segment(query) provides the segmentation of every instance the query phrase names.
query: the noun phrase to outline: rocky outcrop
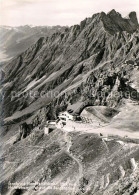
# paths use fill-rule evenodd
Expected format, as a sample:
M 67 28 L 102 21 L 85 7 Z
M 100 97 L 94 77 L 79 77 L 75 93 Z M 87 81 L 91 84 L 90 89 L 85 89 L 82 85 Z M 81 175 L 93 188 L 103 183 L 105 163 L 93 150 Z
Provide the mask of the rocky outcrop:
M 138 26 L 138 21 L 137 17 L 136 12 L 131 12 L 129 15 L 130 20 L 137 26 Z
M 26 138 L 31 132 L 32 128 L 33 130 L 33 125 L 31 124 L 24 123 L 20 125 L 19 128 L 19 132 L 16 138 L 16 139 L 13 144 L 14 144 L 21 140 Z

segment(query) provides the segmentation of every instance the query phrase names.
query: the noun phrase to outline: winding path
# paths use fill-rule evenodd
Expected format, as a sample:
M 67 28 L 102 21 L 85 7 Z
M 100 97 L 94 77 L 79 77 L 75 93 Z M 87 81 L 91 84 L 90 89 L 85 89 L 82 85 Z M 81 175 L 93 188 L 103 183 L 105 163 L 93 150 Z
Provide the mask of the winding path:
M 75 194 L 75 190 L 76 190 L 79 184 L 80 180 L 83 176 L 83 167 L 79 159 L 74 156 L 70 151 L 70 149 L 72 145 L 71 136 L 70 137 L 69 132 L 65 132 L 64 130 L 65 136 L 64 137 L 65 141 L 67 144 L 67 146 L 66 151 L 71 158 L 77 163 L 79 168 L 79 172 L 77 180 L 77 183 L 76 181 L 73 189 L 73 193 L 72 191 L 73 195 Z

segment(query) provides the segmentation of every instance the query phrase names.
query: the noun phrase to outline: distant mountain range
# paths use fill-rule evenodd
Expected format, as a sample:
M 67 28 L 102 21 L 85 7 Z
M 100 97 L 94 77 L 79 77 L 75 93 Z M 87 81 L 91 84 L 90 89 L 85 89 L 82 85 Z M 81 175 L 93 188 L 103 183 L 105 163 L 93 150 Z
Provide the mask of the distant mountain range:
M 33 44 L 41 37 L 46 37 L 51 35 L 55 32 L 63 30 L 66 27 L 56 26 L 52 27 L 46 26 L 38 26 L 34 27 L 34 26 L 25 25 L 25 26 L 14 27 L 6 26 L 0 26 L 0 54 L 1 62 L 9 59 L 24 51 Z

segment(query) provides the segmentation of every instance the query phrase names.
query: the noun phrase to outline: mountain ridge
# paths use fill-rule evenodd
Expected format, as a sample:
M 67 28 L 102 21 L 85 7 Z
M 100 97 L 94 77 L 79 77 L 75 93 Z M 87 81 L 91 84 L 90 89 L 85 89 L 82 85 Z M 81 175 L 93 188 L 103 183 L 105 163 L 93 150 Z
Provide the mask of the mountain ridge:
M 109 30 L 105 32 L 105 29 L 101 21 L 101 14 L 95 14 L 92 18 L 86 19 L 81 22 L 80 26 L 76 25 L 69 28 L 66 28 L 64 33 L 59 32 L 55 33 L 51 36 L 46 38 L 40 38 L 35 45 L 25 51 L 7 65 L 5 67 L 5 77 L 4 82 L 6 83 L 8 81 L 12 83 L 12 88 L 16 91 L 19 90 L 18 92 L 27 86 L 31 80 L 38 79 L 42 78 L 44 76 L 49 77 L 53 72 L 62 74 L 62 69 L 60 69 L 65 67 L 66 73 L 67 74 L 75 79 L 75 76 L 84 75 L 90 70 L 91 72 L 97 66 L 101 63 L 107 63 L 110 65 L 112 60 L 117 63 L 121 62 L 121 59 L 116 57 L 115 52 L 119 53 L 122 52 L 122 42 L 126 42 L 123 49 L 126 50 L 127 54 L 124 51 L 123 55 L 130 59 L 130 53 L 132 53 L 132 57 L 135 58 L 131 49 L 133 47 L 133 43 L 130 43 L 131 38 L 134 37 L 134 45 L 136 45 L 138 41 L 136 34 L 136 32 L 130 33 L 123 31 L 115 32 L 115 34 L 109 34 Z M 114 39 L 116 39 L 115 45 L 111 48 L 106 46 L 113 43 Z M 49 91 L 43 84 L 44 91 Z M 16 74 L 18 77 L 18 83 L 16 83 Z M 61 81 L 59 80 L 56 86 L 60 85 Z M 65 80 L 65 76 L 60 78 Z M 86 60 L 89 65 L 86 66 Z M 31 73 L 29 78 L 28 76 L 29 72 Z M 55 82 L 55 78 L 51 82 Z M 19 83 L 22 85 L 19 87 Z M 8 97 L 8 102 L 10 102 Z M 27 67 L 27 70 L 24 68 Z M 74 74 L 71 72 L 75 72 Z M 14 89 L 13 87 L 14 83 Z

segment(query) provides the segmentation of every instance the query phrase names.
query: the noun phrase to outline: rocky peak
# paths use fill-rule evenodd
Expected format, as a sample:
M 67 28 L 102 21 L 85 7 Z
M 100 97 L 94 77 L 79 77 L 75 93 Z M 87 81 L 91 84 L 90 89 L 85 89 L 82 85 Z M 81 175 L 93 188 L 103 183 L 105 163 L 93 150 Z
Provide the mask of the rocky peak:
M 139 24 L 138 25 L 138 21 L 137 17 L 136 12 L 130 12 L 129 15 L 130 20 L 136 25 L 138 26 Z
M 121 14 L 115 11 L 115 9 L 113 9 L 109 12 L 108 13 L 107 15 L 111 17 L 118 17 L 116 16 L 121 17 Z
M 116 12 L 114 9 L 112 10 L 106 14 L 107 13 L 102 12 L 101 15 L 101 19 L 103 23 L 105 30 L 106 30 L 111 34 L 115 34 L 116 32 L 120 32 L 125 31 L 129 33 L 133 33 L 135 31 L 139 28 L 138 22 L 136 14 L 136 12 L 131 12 L 128 17 L 129 18 L 123 18 L 120 13 Z

